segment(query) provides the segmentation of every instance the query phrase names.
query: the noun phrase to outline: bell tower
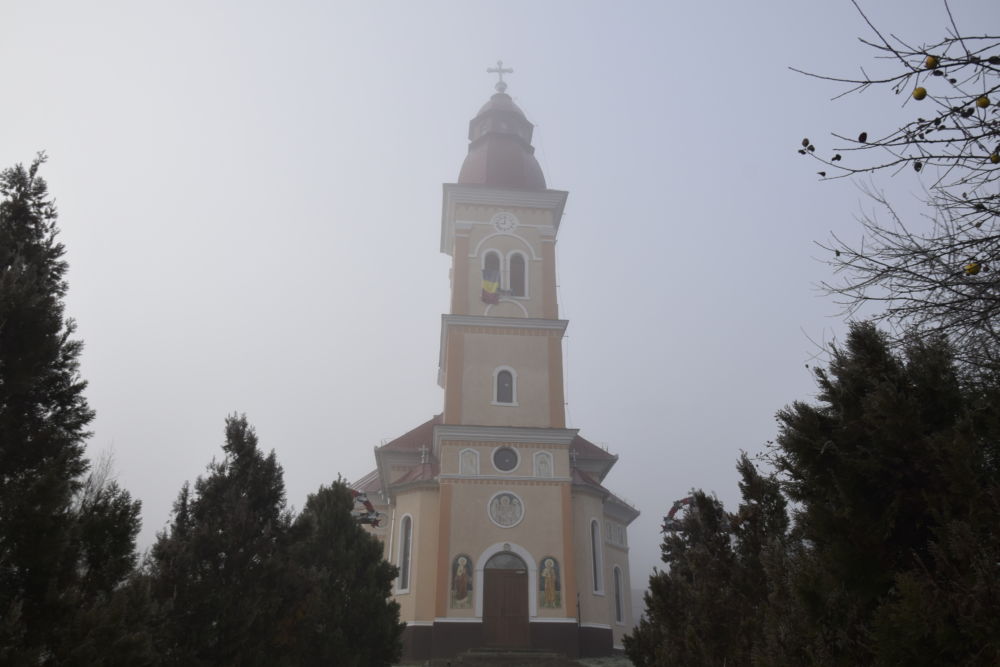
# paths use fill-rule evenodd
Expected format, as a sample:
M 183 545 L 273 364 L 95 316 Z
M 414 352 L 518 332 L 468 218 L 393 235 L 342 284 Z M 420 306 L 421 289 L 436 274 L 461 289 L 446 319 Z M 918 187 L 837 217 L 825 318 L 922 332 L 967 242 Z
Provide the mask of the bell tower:
M 469 149 L 456 183 L 443 185 L 441 251 L 451 256 L 451 311 L 442 318 L 439 384 L 445 389 L 444 424 L 564 428 L 565 422 L 561 339 L 568 323 L 558 317 L 554 247 L 568 192 L 548 189 L 531 144 L 533 126 L 506 92 L 502 64 L 498 63 L 500 78 L 496 92 L 469 123 Z

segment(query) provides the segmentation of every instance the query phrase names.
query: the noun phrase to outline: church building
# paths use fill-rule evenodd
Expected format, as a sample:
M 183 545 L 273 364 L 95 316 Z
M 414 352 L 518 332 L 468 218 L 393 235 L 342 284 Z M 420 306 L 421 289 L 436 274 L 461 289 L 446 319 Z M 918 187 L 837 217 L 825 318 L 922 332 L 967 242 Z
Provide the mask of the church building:
M 444 183 L 440 249 L 452 258 L 450 312 L 442 316 L 438 381 L 444 390 L 443 412 L 375 450 L 376 469 L 354 484 L 384 517 L 373 531 L 385 544 L 385 558 L 400 569 L 393 593 L 405 622 L 404 657 L 408 660 L 451 657 L 465 650 L 485 647 L 542 649 L 574 657 L 605 655 L 622 646 L 622 636 L 633 627 L 627 527 L 640 513 L 601 484 L 618 458 L 565 425 L 562 341 L 568 322 L 559 318 L 556 294 L 555 245 L 568 192 L 548 188 L 531 143 L 533 126 L 506 92 L 501 63 L 496 91 L 469 124 L 469 149 L 456 183 Z

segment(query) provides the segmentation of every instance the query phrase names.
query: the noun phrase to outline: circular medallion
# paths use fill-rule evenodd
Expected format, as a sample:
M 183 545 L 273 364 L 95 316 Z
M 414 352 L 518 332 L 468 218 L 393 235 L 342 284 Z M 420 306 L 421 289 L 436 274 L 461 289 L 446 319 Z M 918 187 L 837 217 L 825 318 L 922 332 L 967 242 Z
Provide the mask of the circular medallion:
M 511 447 L 500 447 L 493 452 L 493 463 L 497 470 L 504 472 L 509 472 L 516 468 L 518 461 L 518 455 Z
M 504 528 L 512 527 L 518 524 L 522 520 L 524 513 L 524 507 L 522 502 L 515 494 L 508 492 L 500 492 L 493 496 L 489 502 L 488 511 L 490 519 L 497 525 Z
M 502 211 L 495 214 L 491 219 L 491 223 L 498 232 L 507 232 L 516 228 L 519 223 L 515 215 L 509 212 Z

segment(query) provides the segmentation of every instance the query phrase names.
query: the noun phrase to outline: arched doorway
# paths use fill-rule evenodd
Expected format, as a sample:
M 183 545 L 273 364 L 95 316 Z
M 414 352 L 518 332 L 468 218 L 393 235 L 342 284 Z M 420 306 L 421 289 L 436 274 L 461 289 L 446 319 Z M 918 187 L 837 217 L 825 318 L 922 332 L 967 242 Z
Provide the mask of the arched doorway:
M 529 617 L 528 595 L 529 589 L 528 565 L 517 555 L 507 551 L 494 554 L 484 565 L 483 608 L 483 632 L 485 645 L 493 647 L 528 647 L 530 642 L 528 621 Z

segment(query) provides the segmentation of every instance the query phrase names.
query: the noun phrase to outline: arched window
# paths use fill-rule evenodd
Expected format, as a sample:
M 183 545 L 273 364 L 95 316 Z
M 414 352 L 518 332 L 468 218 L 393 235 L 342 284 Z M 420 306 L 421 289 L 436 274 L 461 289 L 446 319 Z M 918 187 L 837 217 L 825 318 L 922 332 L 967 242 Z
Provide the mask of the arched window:
M 493 403 L 497 405 L 505 405 L 516 406 L 517 402 L 516 373 L 511 367 L 504 366 L 494 369 L 493 374 Z
M 398 592 L 403 592 L 408 591 L 409 587 L 411 557 L 412 539 L 412 520 L 411 516 L 407 515 L 402 518 L 400 529 L 400 537 L 399 556 L 398 561 L 400 570 Z
M 491 250 L 486 253 L 484 257 L 483 269 L 487 272 L 493 272 L 499 277 L 501 260 L 499 253 Z
M 482 293 L 481 298 L 484 303 L 491 304 L 495 304 L 499 302 L 500 296 L 500 288 L 501 276 L 500 267 L 501 261 L 499 252 L 491 251 L 486 252 L 483 258 L 482 281 Z
M 603 568 L 601 547 L 600 526 L 597 520 L 591 520 L 591 527 L 592 564 L 593 578 L 593 591 L 596 593 L 603 593 Z
M 614 582 L 614 590 L 615 618 L 617 623 L 624 624 L 624 612 L 623 591 L 622 570 L 616 565 L 613 570 Z
M 503 370 L 497 374 L 497 402 L 502 403 L 513 403 L 513 377 L 511 371 Z
M 524 255 L 517 253 L 512 253 L 509 258 L 509 288 L 512 296 L 518 297 L 522 297 L 526 296 L 526 265 Z

